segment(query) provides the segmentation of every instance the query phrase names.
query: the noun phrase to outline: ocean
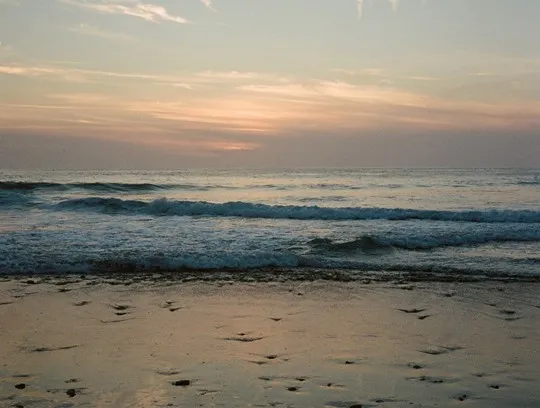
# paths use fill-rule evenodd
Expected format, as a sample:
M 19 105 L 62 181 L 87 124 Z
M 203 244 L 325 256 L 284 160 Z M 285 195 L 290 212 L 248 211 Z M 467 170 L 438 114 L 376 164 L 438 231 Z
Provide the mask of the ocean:
M 446 278 L 469 276 L 488 280 L 504 277 L 533 278 L 540 277 L 540 169 L 381 169 L 371 169 L 112 171 L 0 171 L 0 274 L 61 274 L 113 272 L 131 274 L 141 272 L 241 272 L 260 277 L 278 272 L 281 279 L 309 270 L 312 277 L 356 279 L 363 276 L 424 275 Z

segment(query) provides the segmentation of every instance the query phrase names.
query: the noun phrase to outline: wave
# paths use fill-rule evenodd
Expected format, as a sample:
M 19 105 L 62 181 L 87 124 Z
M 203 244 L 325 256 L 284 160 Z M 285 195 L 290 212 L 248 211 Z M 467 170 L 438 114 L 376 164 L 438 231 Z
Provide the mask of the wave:
M 339 208 L 312 206 L 293 206 L 258 204 L 246 202 L 213 203 L 201 201 L 171 201 L 164 198 L 148 202 L 136 200 L 124 200 L 116 198 L 94 197 L 65 200 L 55 205 L 56 210 L 96 211 L 112 214 L 141 214 L 165 216 L 201 216 L 307 220 L 375 220 L 379 219 L 394 220 L 409 220 L 413 219 L 422 220 L 486 223 L 540 223 L 540 211 L 528 210 L 497 210 L 493 209 L 460 211 L 440 210 L 426 210 L 395 208 L 357 207 L 343 207 Z
M 387 251 L 395 249 L 412 250 L 429 250 L 446 247 L 472 246 L 490 243 L 517 242 L 540 242 L 540 229 L 523 230 L 523 229 L 513 231 L 504 229 L 506 230 L 484 231 L 476 231 L 469 233 L 453 234 L 449 234 L 437 236 L 427 236 L 424 234 L 418 236 L 410 235 L 399 237 L 379 237 L 368 235 L 361 236 L 353 240 L 340 242 L 327 238 L 316 238 L 308 241 L 308 245 L 317 253 L 334 252 L 344 252 L 348 253 L 360 251 L 367 253 L 378 253 L 382 251 Z
M 165 256 L 145 255 L 132 256 L 96 257 L 90 254 L 83 257 L 77 257 L 65 258 L 53 255 L 46 257 L 38 256 L 34 258 L 30 255 L 21 260 L 9 256 L 0 262 L 0 274 L 35 273 L 83 273 L 112 271 L 117 272 L 172 271 L 193 270 L 213 270 L 232 269 L 247 270 L 261 268 L 296 268 L 301 266 L 300 257 L 294 254 L 254 251 L 249 254 L 234 253 L 196 254 L 169 254 Z
M 5 191 L 0 191 L 0 207 L 5 206 L 15 206 L 26 205 L 32 202 L 29 197 L 23 194 L 17 192 Z
M 540 276 L 536 271 L 537 262 L 522 262 L 521 268 L 508 272 L 504 267 L 472 265 L 446 265 L 438 263 L 417 263 L 411 264 L 395 262 L 371 262 L 367 260 L 351 260 L 319 257 L 315 256 L 310 257 L 284 253 L 275 253 L 255 252 L 249 255 L 243 254 L 196 254 L 157 256 L 118 257 L 108 258 L 64 259 L 52 257 L 33 259 L 26 258 L 12 263 L 6 260 L 0 263 L 0 274 L 6 275 L 35 274 L 58 274 L 117 273 L 129 277 L 135 277 L 139 273 L 172 273 L 171 277 L 177 276 L 182 278 L 182 273 L 193 272 L 190 280 L 200 279 L 209 281 L 238 279 L 252 281 L 324 280 L 345 281 L 361 280 L 367 277 L 377 280 L 383 280 L 394 277 L 402 280 L 405 272 L 413 280 L 425 278 L 436 280 L 461 279 L 465 276 L 477 276 L 484 280 L 495 279 L 502 276 L 509 277 L 534 279 L 539 280 Z M 432 274 L 429 278 L 425 274 Z
M 75 189 L 82 190 L 86 190 L 100 192 L 140 192 L 178 189 L 185 190 L 197 190 L 201 191 L 215 188 L 215 186 L 209 186 L 193 184 L 163 184 L 141 183 L 106 183 L 102 182 L 80 183 L 60 183 L 38 182 L 9 182 L 0 182 L 0 191 L 22 191 L 29 192 L 38 190 L 66 191 Z
M 312 247 L 316 252 L 354 252 L 358 251 L 369 252 L 381 250 L 391 250 L 394 246 L 382 242 L 376 238 L 366 235 L 350 241 L 336 242 L 328 238 L 316 238 L 309 241 L 308 245 Z
M 519 185 L 532 186 L 536 186 L 540 185 L 540 179 L 535 179 L 533 180 L 522 180 L 517 182 L 516 184 Z

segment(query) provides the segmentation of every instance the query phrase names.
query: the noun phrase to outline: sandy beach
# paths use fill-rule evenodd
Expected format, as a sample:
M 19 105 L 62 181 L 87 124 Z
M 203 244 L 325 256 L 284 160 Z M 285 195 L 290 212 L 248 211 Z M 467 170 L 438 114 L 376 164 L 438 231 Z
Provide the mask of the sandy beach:
M 536 283 L 469 282 L 465 283 L 424 282 L 404 284 L 389 283 L 297 282 L 251 283 L 227 282 L 112 281 L 100 278 L 5 278 L 0 285 L 0 406 L 5 407 L 427 407 L 540 407 L 540 285 Z

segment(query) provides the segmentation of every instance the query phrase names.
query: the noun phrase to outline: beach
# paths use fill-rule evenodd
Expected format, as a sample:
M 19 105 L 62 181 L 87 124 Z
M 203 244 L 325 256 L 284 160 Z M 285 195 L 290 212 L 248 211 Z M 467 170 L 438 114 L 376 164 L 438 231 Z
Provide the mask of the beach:
M 240 282 L 231 280 L 211 281 L 174 281 L 153 276 L 124 278 L 64 276 L 4 277 L 0 283 L 0 406 L 5 407 L 444 407 L 539 407 L 540 345 L 540 285 L 536 282 L 479 281 L 475 282 L 356 282 L 304 281 Z

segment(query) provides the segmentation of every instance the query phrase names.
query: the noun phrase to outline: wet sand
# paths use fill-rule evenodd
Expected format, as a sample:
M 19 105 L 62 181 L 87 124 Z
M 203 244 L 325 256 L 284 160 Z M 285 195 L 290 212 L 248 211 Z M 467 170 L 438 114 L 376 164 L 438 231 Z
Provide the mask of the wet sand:
M 191 282 L 109 282 L 98 279 L 6 279 L 0 283 L 0 407 L 383 407 L 540 407 L 540 283 L 467 282 L 372 283 L 318 282 L 231 283 Z

